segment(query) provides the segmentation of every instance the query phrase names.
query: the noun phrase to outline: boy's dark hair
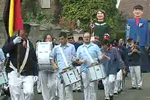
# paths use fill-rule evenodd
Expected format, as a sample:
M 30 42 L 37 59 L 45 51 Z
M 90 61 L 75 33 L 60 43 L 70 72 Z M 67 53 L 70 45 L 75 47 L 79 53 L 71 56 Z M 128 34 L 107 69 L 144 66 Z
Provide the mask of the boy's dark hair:
M 68 39 L 74 39 L 73 34 L 72 33 L 68 35 Z
M 81 41 L 83 40 L 83 37 L 79 37 L 78 40 Z
M 64 36 L 62 37 L 67 38 L 67 33 L 65 32 L 61 32 L 59 35 L 59 37 L 60 37 Z
M 141 5 L 137 5 L 133 7 L 133 11 L 135 9 L 143 10 L 143 7 Z

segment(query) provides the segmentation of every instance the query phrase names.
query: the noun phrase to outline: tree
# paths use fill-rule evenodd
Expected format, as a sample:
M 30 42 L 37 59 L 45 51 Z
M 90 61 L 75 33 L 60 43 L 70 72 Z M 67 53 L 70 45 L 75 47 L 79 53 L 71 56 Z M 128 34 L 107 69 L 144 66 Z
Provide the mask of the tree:
M 81 23 L 81 27 L 86 30 L 90 29 L 89 28 L 90 21 L 91 19 L 95 21 L 96 19 L 96 12 L 100 9 L 101 9 L 105 10 L 106 14 L 106 20 L 111 27 L 112 29 L 112 33 L 114 33 L 114 35 L 112 36 L 116 37 L 116 35 L 115 34 L 118 28 L 118 26 L 117 26 L 119 22 L 117 19 L 119 19 L 118 12 L 118 11 L 116 7 L 117 0 L 60 0 L 62 4 L 63 9 L 62 13 L 62 17 L 75 23 L 78 20 L 76 19 L 80 19 Z

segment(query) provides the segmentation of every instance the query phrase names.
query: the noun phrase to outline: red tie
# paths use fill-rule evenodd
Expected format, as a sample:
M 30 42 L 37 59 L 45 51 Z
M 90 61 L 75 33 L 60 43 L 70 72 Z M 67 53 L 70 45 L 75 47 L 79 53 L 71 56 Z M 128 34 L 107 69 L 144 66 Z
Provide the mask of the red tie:
M 136 25 L 138 26 L 140 18 L 135 18 L 136 20 Z

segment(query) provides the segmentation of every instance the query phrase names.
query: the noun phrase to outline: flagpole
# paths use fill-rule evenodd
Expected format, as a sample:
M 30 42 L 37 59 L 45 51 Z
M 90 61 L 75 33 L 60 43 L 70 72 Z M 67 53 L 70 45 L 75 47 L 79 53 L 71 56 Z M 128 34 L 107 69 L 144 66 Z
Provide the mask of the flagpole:
M 19 75 L 20 72 L 20 48 L 21 44 L 19 44 L 21 43 L 17 44 L 17 71 Z M 19 30 L 18 32 L 18 37 L 19 35 Z
M 18 44 L 17 47 L 17 71 L 19 74 L 20 66 L 20 44 Z

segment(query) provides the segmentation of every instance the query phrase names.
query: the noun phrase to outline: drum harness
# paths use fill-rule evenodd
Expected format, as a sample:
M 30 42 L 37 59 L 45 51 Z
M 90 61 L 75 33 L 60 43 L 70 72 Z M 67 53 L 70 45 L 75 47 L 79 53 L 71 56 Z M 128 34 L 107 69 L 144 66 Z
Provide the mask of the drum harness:
M 87 47 L 84 47 L 85 52 L 90 60 L 91 62 L 91 66 L 89 67 L 97 66 L 95 65 L 100 65 L 100 63 L 96 62 L 95 63 L 89 52 L 88 51 Z

